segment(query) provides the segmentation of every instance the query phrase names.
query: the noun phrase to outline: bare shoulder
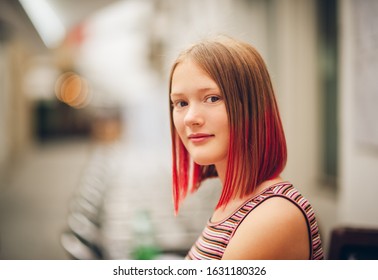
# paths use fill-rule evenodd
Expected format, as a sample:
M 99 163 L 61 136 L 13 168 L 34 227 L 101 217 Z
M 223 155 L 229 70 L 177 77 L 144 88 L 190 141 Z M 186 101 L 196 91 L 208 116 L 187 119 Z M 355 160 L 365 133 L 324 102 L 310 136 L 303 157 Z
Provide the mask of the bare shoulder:
M 292 202 L 287 199 L 280 197 L 273 197 L 268 199 L 255 208 L 242 222 L 239 226 L 224 252 L 223 259 L 308 259 L 310 252 L 310 248 L 309 237 L 306 219 L 301 210 Z

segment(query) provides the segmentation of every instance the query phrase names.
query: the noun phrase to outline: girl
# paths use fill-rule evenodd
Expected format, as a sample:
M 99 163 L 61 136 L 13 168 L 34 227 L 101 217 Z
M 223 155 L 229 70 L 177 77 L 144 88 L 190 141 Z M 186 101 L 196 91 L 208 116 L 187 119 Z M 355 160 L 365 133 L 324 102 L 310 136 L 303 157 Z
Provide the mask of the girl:
M 206 40 L 192 46 L 180 54 L 174 63 L 171 71 L 169 88 L 171 107 L 170 111 L 173 154 L 173 188 L 174 206 L 177 214 L 180 203 L 185 197 L 189 189 L 194 192 L 206 178 L 219 177 L 223 187 L 219 201 L 212 216 L 204 230 L 187 255 L 185 259 L 323 259 L 323 253 L 317 224 L 313 209 L 307 200 L 288 182 L 279 177 L 285 166 L 287 155 L 285 138 L 269 74 L 263 60 L 257 51 L 249 44 L 227 37 L 219 37 L 212 40 Z

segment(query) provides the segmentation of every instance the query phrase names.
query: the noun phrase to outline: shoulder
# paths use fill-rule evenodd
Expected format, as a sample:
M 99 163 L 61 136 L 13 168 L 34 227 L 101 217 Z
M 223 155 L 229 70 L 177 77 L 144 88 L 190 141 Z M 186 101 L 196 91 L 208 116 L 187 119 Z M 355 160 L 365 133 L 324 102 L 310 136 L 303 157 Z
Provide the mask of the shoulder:
M 283 197 L 277 196 L 273 196 L 263 202 L 250 212 L 241 223 L 229 243 L 223 255 L 223 259 L 309 259 L 310 247 L 307 223 L 305 216 L 299 208 L 291 201 Z

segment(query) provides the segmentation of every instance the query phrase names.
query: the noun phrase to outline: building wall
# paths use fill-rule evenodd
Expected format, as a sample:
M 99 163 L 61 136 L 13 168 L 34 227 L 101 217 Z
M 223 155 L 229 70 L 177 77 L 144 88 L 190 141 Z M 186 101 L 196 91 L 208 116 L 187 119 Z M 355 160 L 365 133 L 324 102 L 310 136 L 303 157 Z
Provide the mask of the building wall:
M 375 16 L 378 12 L 378 6 L 376 1 L 366 1 L 362 2 L 349 0 L 341 2 L 341 60 L 340 68 L 341 78 L 341 86 L 340 119 L 341 129 L 340 146 L 341 150 L 340 163 L 340 189 L 338 215 L 340 223 L 351 226 L 378 227 L 378 206 L 377 202 L 378 192 L 377 172 L 378 168 L 378 145 L 368 142 L 360 133 L 369 133 L 369 131 L 360 131 L 366 122 L 372 123 L 371 132 L 378 130 L 376 119 L 371 118 L 370 115 L 365 115 L 365 119 L 360 119 L 361 115 L 365 114 L 359 106 L 360 102 L 364 102 L 366 106 L 363 110 L 372 110 L 370 114 L 376 115 L 378 107 L 378 95 L 376 78 L 370 79 L 369 75 L 376 76 L 378 69 L 378 61 L 377 57 L 378 45 L 378 35 L 372 28 L 377 21 Z M 359 40 L 368 39 L 364 44 Z M 365 34 L 361 36 L 361 32 Z
M 319 66 L 318 46 L 317 42 L 318 38 L 317 21 L 316 13 L 317 9 L 316 1 L 308 1 L 289 0 L 285 1 L 272 1 L 270 9 L 271 17 L 275 19 L 275 23 L 271 28 L 270 42 L 273 61 L 271 72 L 281 113 L 283 123 L 287 139 L 288 153 L 288 159 L 287 166 L 283 174 L 284 178 L 291 181 L 310 201 L 314 208 L 317 215 L 325 251 L 327 250 L 330 232 L 337 222 L 337 202 L 336 198 L 337 190 L 333 187 L 325 185 L 322 179 L 324 175 L 322 169 L 322 143 L 323 131 L 322 122 L 321 89 L 318 72 Z
M 5 172 L 4 170 L 6 162 L 9 156 L 9 139 L 7 135 L 8 127 L 8 117 L 9 113 L 7 104 L 8 104 L 9 95 L 9 90 L 7 89 L 8 85 L 7 68 L 6 69 L 7 61 L 7 54 L 4 42 L 0 42 L 0 133 L 0 181 Z

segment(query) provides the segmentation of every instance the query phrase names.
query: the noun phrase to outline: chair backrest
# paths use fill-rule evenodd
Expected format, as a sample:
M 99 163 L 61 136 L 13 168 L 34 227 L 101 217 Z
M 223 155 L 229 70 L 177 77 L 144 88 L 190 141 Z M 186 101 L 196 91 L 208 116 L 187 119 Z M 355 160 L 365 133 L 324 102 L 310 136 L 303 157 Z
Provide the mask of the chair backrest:
M 366 228 L 339 227 L 334 229 L 331 234 L 331 238 L 328 255 L 328 259 L 333 260 L 346 260 L 350 259 L 363 260 L 378 260 L 378 229 Z

